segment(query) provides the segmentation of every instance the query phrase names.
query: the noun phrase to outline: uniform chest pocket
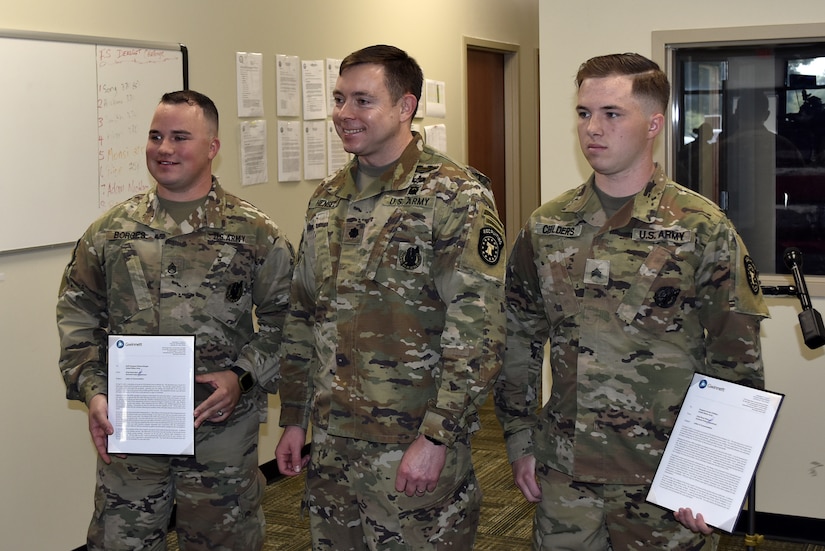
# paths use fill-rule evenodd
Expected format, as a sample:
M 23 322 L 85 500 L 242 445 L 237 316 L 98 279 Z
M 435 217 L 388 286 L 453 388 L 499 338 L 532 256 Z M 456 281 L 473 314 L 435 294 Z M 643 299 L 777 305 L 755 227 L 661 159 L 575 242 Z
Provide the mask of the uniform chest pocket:
M 144 271 L 144 262 L 149 265 L 158 258 L 158 252 L 156 244 L 152 241 L 136 242 L 115 243 L 111 248 L 107 246 L 105 254 L 107 267 L 108 288 L 117 292 L 109 292 L 110 299 L 116 296 L 118 300 L 110 300 L 108 305 L 110 326 L 115 328 L 119 331 L 126 332 L 126 324 L 134 318 L 139 320 L 141 313 L 150 312 L 154 305 L 154 298 L 146 278 L 152 276 Z
M 626 323 L 640 326 L 648 332 L 657 333 L 677 331 L 681 329 L 685 308 L 692 308 L 694 271 L 692 266 L 668 249 L 657 245 L 652 250 L 641 266 L 633 283 L 626 293 L 617 311 L 617 315 Z
M 543 263 L 537 267 L 537 272 L 540 277 L 541 291 L 544 298 L 544 309 L 550 323 L 554 328 L 565 318 L 579 314 L 580 307 L 575 288 L 571 280 L 567 263 L 570 261 L 558 252 L 545 251 Z
M 415 297 L 429 284 L 433 255 L 430 228 L 411 227 L 402 221 L 390 228 L 385 228 L 386 234 L 377 239 L 366 266 L 366 274 L 367 278 L 405 298 Z
M 330 210 L 321 210 L 310 217 L 310 223 L 302 238 L 304 242 L 301 247 L 309 253 L 302 255 L 300 262 L 308 264 L 307 273 L 315 273 L 315 293 L 320 293 L 327 283 L 335 277 L 337 263 L 337 258 L 340 253 L 340 246 L 336 245 L 333 251 L 334 240 L 330 235 Z
M 245 246 L 239 245 L 221 244 L 218 249 L 217 253 L 201 284 L 202 291 L 206 298 L 205 310 L 214 318 L 228 325 L 234 325 L 237 320 L 251 312 L 252 300 L 252 283 L 254 279 L 254 260 L 251 250 Z

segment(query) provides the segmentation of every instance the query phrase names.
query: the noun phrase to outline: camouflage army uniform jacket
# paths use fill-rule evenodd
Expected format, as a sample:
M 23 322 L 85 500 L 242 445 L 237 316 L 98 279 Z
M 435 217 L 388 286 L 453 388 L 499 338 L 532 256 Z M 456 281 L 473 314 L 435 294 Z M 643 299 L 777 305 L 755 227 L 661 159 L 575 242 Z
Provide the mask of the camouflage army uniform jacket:
M 225 192 L 213 177 L 213 185 L 205 203 L 180 225 L 160 211 L 155 189 L 118 204 L 91 225 L 78 242 L 61 283 L 57 308 L 57 320 L 61 343 L 60 366 L 67 388 L 67 398 L 89 402 L 94 395 L 107 392 L 107 334 L 171 335 L 188 334 L 196 335 L 196 371 L 200 373 L 229 369 L 234 364 L 252 373 L 258 383 L 254 391 L 242 396 L 235 414 L 258 410 L 263 421 L 266 413 L 266 392 L 276 392 L 279 377 L 277 355 L 288 305 L 288 292 L 293 266 L 292 246 L 267 216 L 247 202 Z M 253 304 L 259 329 L 253 328 Z
M 294 277 L 282 351 L 281 424 L 307 427 L 310 422 L 334 435 L 385 443 L 409 443 L 421 432 L 449 445 L 477 425 L 476 407 L 483 401 L 502 362 L 504 336 L 503 285 L 505 268 L 503 231 L 486 177 L 456 164 L 428 146 L 417 133 L 396 164 L 360 194 L 355 187 L 356 159 L 321 183 L 310 200 Z
M 767 315 L 757 272 L 732 224 L 711 201 L 670 181 L 658 166 L 651 182 L 608 221 L 594 190 L 594 179 L 539 207 L 520 231 L 507 266 L 507 348 L 503 369 L 495 388 L 496 411 L 504 429 L 510 461 L 533 454 L 538 462 L 587 483 L 645 484 L 651 481 L 694 369 L 727 380 L 762 387 L 764 377 L 759 336 L 760 321 Z M 544 345 L 549 340 L 553 390 L 540 412 L 541 371 Z

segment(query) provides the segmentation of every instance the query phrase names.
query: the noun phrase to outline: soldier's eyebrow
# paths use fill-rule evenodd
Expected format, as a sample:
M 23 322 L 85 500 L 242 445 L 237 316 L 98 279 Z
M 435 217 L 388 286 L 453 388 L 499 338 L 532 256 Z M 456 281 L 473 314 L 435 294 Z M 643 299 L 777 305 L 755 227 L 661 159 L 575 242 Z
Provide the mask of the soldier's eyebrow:
M 619 105 L 613 105 L 611 104 L 602 106 L 592 109 L 578 103 L 575 109 L 578 111 L 587 111 L 591 112 L 596 111 L 624 111 L 623 107 Z
M 368 91 L 363 91 L 357 90 L 350 93 L 348 97 L 359 99 L 365 99 L 372 100 L 376 98 L 376 96 Z M 333 97 L 344 97 L 347 95 L 337 89 L 333 91 Z
M 193 134 L 189 131 L 185 130 L 172 130 L 169 135 L 176 136 L 190 136 Z M 149 134 L 152 135 L 161 135 L 162 133 L 160 130 L 150 129 Z

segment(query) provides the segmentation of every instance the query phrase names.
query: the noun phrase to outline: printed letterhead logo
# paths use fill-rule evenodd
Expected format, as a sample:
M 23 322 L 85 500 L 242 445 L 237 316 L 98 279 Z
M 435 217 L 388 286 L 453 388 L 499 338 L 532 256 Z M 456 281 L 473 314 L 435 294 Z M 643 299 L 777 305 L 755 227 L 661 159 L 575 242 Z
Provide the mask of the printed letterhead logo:
M 121 339 L 120 339 L 116 341 L 116 347 L 119 348 L 123 348 L 125 345 L 124 341 Z
M 712 384 L 705 379 L 702 379 L 699 383 L 699 388 L 702 389 L 708 388 L 706 389 L 724 392 L 727 390 L 724 386 L 720 386 L 716 384 Z

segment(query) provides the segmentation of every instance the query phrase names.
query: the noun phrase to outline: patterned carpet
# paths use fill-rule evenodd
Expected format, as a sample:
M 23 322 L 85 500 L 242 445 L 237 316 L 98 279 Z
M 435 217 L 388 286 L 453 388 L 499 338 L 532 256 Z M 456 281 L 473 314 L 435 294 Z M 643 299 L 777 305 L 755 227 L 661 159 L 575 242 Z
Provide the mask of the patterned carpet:
M 534 506 L 525 501 L 512 482 L 511 471 L 507 462 L 499 426 L 488 403 L 482 410 L 482 429 L 474 436 L 473 445 L 474 462 L 484 495 L 475 551 L 517 551 L 530 549 L 531 522 Z M 294 478 L 281 478 L 269 483 L 264 500 L 264 507 L 267 521 L 267 540 L 263 551 L 310 551 L 308 520 L 300 517 L 300 502 L 304 487 L 304 477 Z M 766 540 L 754 548 L 760 551 L 825 551 L 825 546 Z M 743 535 L 723 535 L 718 551 L 747 551 Z M 169 533 L 169 551 L 178 551 L 175 533 Z

